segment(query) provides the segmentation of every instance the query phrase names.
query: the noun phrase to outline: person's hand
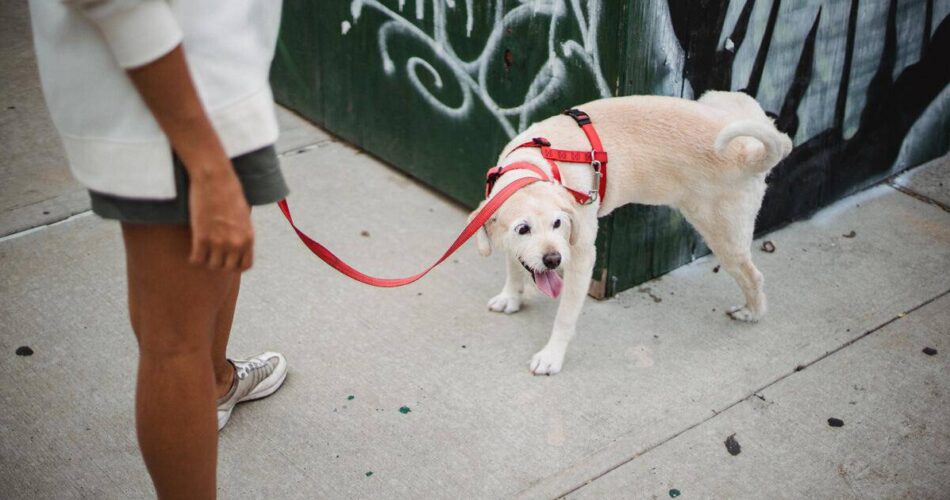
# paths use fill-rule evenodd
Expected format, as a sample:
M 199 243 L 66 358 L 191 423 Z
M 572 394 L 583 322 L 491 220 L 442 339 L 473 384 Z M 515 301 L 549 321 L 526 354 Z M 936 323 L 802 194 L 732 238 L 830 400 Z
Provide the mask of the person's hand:
M 253 245 L 254 235 L 250 217 L 250 210 L 237 177 L 230 164 L 225 168 L 214 169 L 215 174 L 191 179 L 190 183 L 189 198 L 190 220 L 192 233 L 192 250 L 189 260 L 193 265 L 204 266 L 212 270 L 245 271 L 251 267 L 253 260 Z

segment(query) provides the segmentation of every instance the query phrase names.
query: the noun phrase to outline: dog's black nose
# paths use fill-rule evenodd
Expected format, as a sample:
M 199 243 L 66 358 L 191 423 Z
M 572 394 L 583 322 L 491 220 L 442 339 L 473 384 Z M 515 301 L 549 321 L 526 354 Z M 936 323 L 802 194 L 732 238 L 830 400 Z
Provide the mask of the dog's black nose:
M 557 252 L 550 252 L 543 256 L 542 260 L 545 266 L 550 269 L 555 269 L 560 265 L 561 259 L 561 255 Z

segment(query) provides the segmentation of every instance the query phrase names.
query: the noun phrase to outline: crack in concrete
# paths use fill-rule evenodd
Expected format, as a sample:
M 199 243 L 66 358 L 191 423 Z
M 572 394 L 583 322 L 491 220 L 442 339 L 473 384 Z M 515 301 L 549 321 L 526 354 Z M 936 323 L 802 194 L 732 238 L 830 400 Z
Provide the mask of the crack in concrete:
M 636 459 L 641 457 L 684 434 L 718 417 L 728 410 L 757 395 L 779 382 L 835 354 L 878 331 L 945 296 L 950 294 L 950 290 L 947 290 L 903 312 L 874 327 L 819 357 L 803 365 L 801 370 L 796 369 L 781 376 L 717 411 L 713 415 L 691 425 L 649 446 L 642 451 L 612 466 L 598 474 L 585 480 L 579 484 L 556 496 L 555 499 L 561 499 L 580 490 L 586 486 Z M 519 491 L 519 495 L 532 487 Z
M 898 191 L 914 198 L 920 201 L 936 206 L 949 213 L 950 213 L 950 206 L 913 190 L 896 182 L 896 178 L 891 178 L 886 181 L 886 184 Z

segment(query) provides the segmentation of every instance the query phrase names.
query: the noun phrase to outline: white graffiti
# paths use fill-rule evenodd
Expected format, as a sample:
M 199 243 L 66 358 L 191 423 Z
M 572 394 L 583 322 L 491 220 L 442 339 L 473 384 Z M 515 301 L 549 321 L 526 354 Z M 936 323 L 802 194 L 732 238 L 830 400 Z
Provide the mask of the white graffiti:
M 521 0 L 506 13 L 503 0 L 495 0 L 492 24 L 483 49 L 473 60 L 464 60 L 457 55 L 449 39 L 446 23 L 448 11 L 461 8 L 457 0 L 415 0 L 415 20 L 424 20 L 429 7 L 434 32 L 429 34 L 401 15 L 407 0 L 398 0 L 398 10 L 391 9 L 377 0 L 353 0 L 350 7 L 353 23 L 357 23 L 364 9 L 374 9 L 388 18 L 378 29 L 378 45 L 386 74 L 395 76 L 397 69 L 388 49 L 388 41 L 394 36 L 409 36 L 429 46 L 441 66 L 446 67 L 461 90 L 461 103 L 449 105 L 437 96 L 419 79 L 422 73 L 428 74 L 437 93 L 446 86 L 443 77 L 431 62 L 418 56 L 410 56 L 404 65 L 409 82 L 422 98 L 435 109 L 447 116 L 459 119 L 469 116 L 477 102 L 494 115 L 510 138 L 528 127 L 533 112 L 553 102 L 560 94 L 567 82 L 568 70 L 565 60 L 576 58 L 590 74 L 601 97 L 609 97 L 611 92 L 601 68 L 597 40 L 602 11 L 601 0 Z M 488 91 L 489 64 L 498 64 L 502 39 L 508 29 L 537 16 L 548 16 L 547 59 L 534 76 L 521 103 L 511 107 L 501 107 Z M 558 27 L 563 23 L 576 23 L 581 39 L 557 40 Z M 474 29 L 473 0 L 465 0 L 466 35 L 470 37 Z

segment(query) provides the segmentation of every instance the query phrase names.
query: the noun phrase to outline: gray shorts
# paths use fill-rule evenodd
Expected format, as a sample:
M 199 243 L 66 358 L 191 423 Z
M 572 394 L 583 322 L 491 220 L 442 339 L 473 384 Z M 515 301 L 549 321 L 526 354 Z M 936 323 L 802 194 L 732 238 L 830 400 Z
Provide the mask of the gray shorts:
M 106 219 L 145 224 L 189 224 L 188 190 L 189 186 L 187 173 L 179 158 L 174 156 L 174 171 L 177 195 L 173 200 L 147 200 L 121 197 L 90 191 L 91 207 L 93 212 Z M 231 160 L 242 187 L 247 203 L 252 206 L 274 203 L 286 197 L 289 191 L 282 175 L 276 153 L 272 145 L 237 157 Z

